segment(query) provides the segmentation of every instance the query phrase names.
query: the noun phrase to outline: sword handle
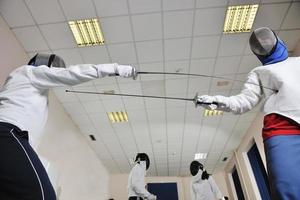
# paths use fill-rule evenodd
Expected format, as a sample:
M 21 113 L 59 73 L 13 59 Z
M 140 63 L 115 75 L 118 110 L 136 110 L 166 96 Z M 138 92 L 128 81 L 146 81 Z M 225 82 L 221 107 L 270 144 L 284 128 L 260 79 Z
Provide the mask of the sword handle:
M 198 93 L 197 92 L 193 100 L 193 101 L 195 105 L 196 108 L 198 105 L 215 105 L 217 109 L 219 107 L 219 103 L 217 102 L 208 103 L 206 102 L 201 102 L 197 101 L 198 97 Z

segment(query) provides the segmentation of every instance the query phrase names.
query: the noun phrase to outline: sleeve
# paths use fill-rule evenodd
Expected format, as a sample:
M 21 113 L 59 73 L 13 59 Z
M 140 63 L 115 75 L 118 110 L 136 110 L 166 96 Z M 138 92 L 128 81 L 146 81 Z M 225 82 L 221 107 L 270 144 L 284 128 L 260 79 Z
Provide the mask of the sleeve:
M 250 110 L 258 104 L 262 98 L 264 93 L 263 92 L 262 85 L 258 76 L 256 72 L 251 72 L 248 74 L 248 78 L 240 94 L 233 96 L 228 97 L 222 96 L 214 96 L 214 97 L 216 101 L 217 102 L 221 103 L 220 110 L 231 112 L 235 114 L 240 114 L 246 112 Z
M 134 171 L 132 175 L 132 186 L 133 188 L 136 193 L 137 194 L 145 198 L 152 196 L 150 195 L 152 194 L 148 192 L 145 187 L 145 180 L 144 173 L 139 169 L 138 169 Z
M 196 196 L 195 192 L 193 188 L 193 183 L 191 182 L 190 186 L 190 190 L 191 200 L 196 200 Z
M 214 194 L 217 199 L 221 200 L 223 199 L 223 195 L 219 189 L 213 178 L 210 176 L 208 180 L 210 184 L 212 190 Z
M 66 68 L 58 68 L 52 67 L 50 68 L 46 66 L 32 67 L 29 68 L 29 77 L 31 82 L 35 87 L 43 89 L 48 89 L 61 86 L 71 86 L 83 83 L 92 80 L 103 77 L 110 74 L 115 74 L 118 65 L 115 63 L 113 64 L 105 64 L 95 65 L 91 64 L 73 65 Z

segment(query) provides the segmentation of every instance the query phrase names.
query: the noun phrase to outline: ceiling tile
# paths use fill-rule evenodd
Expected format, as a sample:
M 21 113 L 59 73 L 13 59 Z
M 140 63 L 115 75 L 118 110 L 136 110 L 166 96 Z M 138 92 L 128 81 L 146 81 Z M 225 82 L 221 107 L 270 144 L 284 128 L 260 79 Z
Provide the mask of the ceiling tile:
M 286 29 L 291 28 L 300 28 L 300 24 L 299 20 L 300 16 L 299 9 L 300 11 L 300 2 L 294 2 L 290 8 L 286 17 L 284 20 L 283 25 L 282 23 L 282 28 Z
M 241 55 L 243 52 L 248 42 L 249 36 L 249 34 L 248 33 L 245 33 L 241 34 L 231 34 L 223 35 L 223 37 L 222 37 L 219 49 L 219 56 L 228 56 Z
M 123 97 L 123 103 L 124 101 L 125 108 L 127 111 L 129 118 L 131 118 L 130 115 L 131 112 L 134 112 L 135 109 L 143 109 L 144 107 L 144 102 L 142 98 L 127 97 Z
M 261 3 L 275 3 L 286 2 L 290 2 L 293 0 L 262 0 Z
M 286 31 L 280 31 L 278 35 L 280 38 L 281 39 L 285 42 L 287 46 L 289 51 L 293 51 L 296 47 L 296 45 L 297 45 L 300 38 L 300 30 L 290 30 Z
M 178 11 L 174 12 L 166 12 L 164 15 L 164 37 L 167 38 L 187 37 L 189 37 L 193 34 L 192 33 L 193 11 Z
M 129 2 L 130 12 L 134 14 L 139 13 L 156 12 L 161 11 L 161 0 L 129 0 Z
M 30 26 L 32 27 L 16 28 L 11 30 L 16 34 L 16 35 L 18 39 L 21 43 L 26 51 L 43 51 L 48 50 L 48 48 L 47 44 L 44 39 L 39 30 L 36 26 Z
M 82 64 L 83 64 L 83 60 L 82 59 L 78 49 L 74 48 L 76 49 L 66 49 L 56 50 L 52 52 L 58 55 L 63 58 L 63 59 L 67 66 L 69 65 Z
M 78 1 L 74 2 L 74 0 L 60 0 L 60 3 L 65 14 L 67 19 L 70 20 L 75 20 L 84 19 L 95 18 L 97 17 L 92 0 Z
M 85 63 L 90 64 L 101 64 L 110 63 L 110 60 L 106 49 L 105 46 L 93 46 L 91 47 L 85 47 L 79 48 L 81 54 Z
M 201 93 L 208 91 L 210 87 L 209 88 L 210 84 L 211 78 L 201 77 L 203 78 L 190 78 L 189 80 L 189 84 L 188 93 L 195 94 L 198 92 Z
M 237 70 L 239 66 L 241 57 L 239 56 L 235 56 L 233 57 L 218 57 L 216 63 L 214 74 L 217 75 L 232 74 L 236 73 Z
M 177 72 L 178 73 L 188 73 L 189 65 L 189 61 L 187 60 L 183 60 L 179 61 L 169 61 L 165 63 L 165 72 L 169 72 L 173 73 Z M 165 79 L 172 79 L 183 78 L 186 76 L 176 75 L 167 75 L 166 74 Z
M 104 106 L 106 110 L 107 111 L 109 112 L 120 111 L 124 110 L 124 108 L 121 98 L 114 98 L 116 99 L 104 100 L 102 101 Z
M 31 15 L 23 1 L 9 0 L 1 0 L 0 3 L 0 11 L 1 15 L 5 20 L 10 27 L 27 26 L 32 25 L 36 24 L 35 23 Z
M 226 81 L 228 79 L 234 80 L 234 75 L 223 75 L 221 76 L 225 78 L 224 79 L 222 78 L 213 78 L 212 80 L 210 89 L 213 91 L 214 89 L 214 91 L 229 90 L 231 89 L 233 83 L 231 83 L 233 82 L 229 80 L 229 84 L 228 85 L 224 85 L 218 86 L 217 82 L 218 83 L 220 81 Z M 221 95 L 220 93 L 219 95 Z
M 215 57 L 217 54 L 218 46 L 220 38 L 220 36 L 204 36 L 202 37 L 198 37 L 194 38 L 193 42 L 192 53 L 192 58 L 200 58 L 211 57 Z
M 88 114 L 101 113 L 105 112 L 105 110 L 100 100 L 96 101 L 88 101 L 82 102 L 82 104 L 84 108 Z
M 201 8 L 214 7 L 220 7 L 218 6 L 222 7 L 227 5 L 228 1 L 229 0 L 197 0 L 197 8 Z
M 121 93 L 134 94 L 142 94 L 142 88 L 140 82 L 136 82 L 134 83 L 127 83 L 119 84 L 120 90 Z
M 248 55 L 250 56 L 243 56 L 241 62 L 241 64 L 238 70 L 239 73 L 248 73 L 253 69 L 256 67 L 260 66 L 261 64 L 259 60 L 256 56 L 252 55 Z
M 168 61 L 173 60 L 177 60 L 188 59 L 190 55 L 190 51 L 191 39 L 189 38 L 186 38 L 182 39 L 173 39 L 165 40 L 165 60 Z
M 125 0 L 115 0 L 111 1 L 103 0 L 93 0 L 96 7 L 97 12 L 99 17 L 111 16 L 122 15 L 126 15 L 128 14 L 128 10 L 127 1 Z
M 59 99 L 59 101 L 63 103 L 68 102 L 77 102 L 78 100 L 75 94 L 71 93 L 66 93 L 65 90 L 67 89 L 71 89 L 69 88 L 56 88 L 54 89 L 53 90 L 53 91 L 58 99 Z
M 164 96 L 165 94 L 165 88 L 164 81 L 156 80 L 152 81 L 142 81 L 142 86 L 143 94 L 146 95 L 153 95 Z
M 29 8 L 35 20 L 38 24 L 52 23 L 65 21 L 65 18 L 61 8 L 58 2 L 58 1 L 38 0 L 25 0 L 25 1 Z
M 216 59 L 201 59 L 199 60 L 191 60 L 190 73 L 200 74 L 207 75 L 212 75 L 214 70 L 215 60 Z
M 120 92 L 119 88 L 117 84 L 104 84 L 106 85 L 98 84 L 100 85 L 96 85 L 96 88 L 97 92 L 101 92 L 102 93 L 108 91 L 112 91 L 113 89 L 114 93 L 119 93 L 120 93 Z M 119 97 L 107 95 L 99 95 L 102 100 L 106 100 L 111 99 L 119 98 Z M 109 76 L 108 78 L 110 78 Z
M 204 35 L 214 34 L 214 35 L 222 33 L 225 15 L 226 13 L 226 9 L 224 8 L 211 8 L 207 9 L 200 9 L 196 11 L 195 21 L 194 34 L 195 36 Z
M 138 41 L 147 40 L 158 39 L 162 39 L 162 22 L 161 15 L 160 13 L 156 13 L 154 14 L 136 15 L 132 16 L 132 20 L 134 32 L 135 40 Z
M 195 0 L 163 0 L 163 10 L 170 10 L 187 9 L 194 8 Z
M 68 26 L 66 23 L 58 23 L 56 24 L 40 25 L 40 28 L 51 49 L 70 48 L 72 48 L 76 46 L 75 43 L 75 39 L 74 39 L 69 27 Z
M 67 112 L 71 115 L 84 114 L 85 112 L 85 111 L 82 106 L 79 102 L 65 102 L 67 103 L 63 103 L 63 106 Z
M 242 0 L 244 1 L 238 0 L 229 0 L 229 5 L 239 5 L 254 4 L 259 4 L 261 0 Z
M 134 47 L 133 43 L 123 43 L 125 44 L 120 44 L 108 45 L 109 54 L 110 54 L 113 63 L 114 62 L 115 62 L 119 64 L 125 64 L 136 63 L 136 56 Z
M 106 43 L 108 44 L 112 43 L 125 42 L 129 42 L 133 41 L 132 33 L 131 28 L 130 22 L 129 20 L 129 16 L 123 16 L 121 17 L 105 18 L 101 19 L 101 25 Z
M 185 93 L 187 89 L 187 83 L 188 83 L 187 79 L 169 79 L 165 81 L 166 83 L 166 95 L 168 96 L 172 94 L 181 93 Z
M 261 5 L 258 10 L 256 18 L 253 25 L 253 30 L 257 28 L 266 26 L 272 29 L 279 29 L 285 15 L 289 6 L 288 2 L 283 4 L 275 4 Z
M 160 40 L 156 41 L 137 42 L 136 45 L 138 57 L 140 63 L 147 62 L 160 62 L 163 60 L 162 45 L 162 41 Z
M 99 99 L 98 95 L 92 94 L 81 94 L 77 93 L 76 95 L 79 99 L 81 102 L 90 101 L 98 101 Z M 97 92 L 95 87 L 93 86 L 87 86 L 83 87 L 79 86 L 73 86 L 74 90 L 86 91 L 93 92 Z
M 140 64 L 140 69 L 141 71 L 152 72 L 150 71 L 154 72 L 158 72 L 156 71 L 160 72 L 163 71 L 163 63 L 150 63 L 146 64 Z M 164 75 L 160 75 L 144 74 L 146 75 L 141 75 L 141 80 L 144 81 L 162 80 L 164 79 Z

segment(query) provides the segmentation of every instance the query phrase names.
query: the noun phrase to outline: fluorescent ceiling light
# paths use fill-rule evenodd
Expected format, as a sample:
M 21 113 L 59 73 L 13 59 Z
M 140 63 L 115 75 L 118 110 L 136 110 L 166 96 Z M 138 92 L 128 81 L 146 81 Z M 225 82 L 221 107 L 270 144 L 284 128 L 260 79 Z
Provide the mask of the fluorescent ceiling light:
M 197 160 L 206 159 L 207 155 L 207 153 L 196 153 L 194 159 Z
M 71 30 L 78 46 L 84 46 L 99 45 L 104 44 L 104 39 L 99 23 L 98 19 L 86 19 L 84 20 L 70 21 L 68 22 Z
M 226 33 L 235 33 L 246 32 L 250 32 L 251 29 L 259 6 L 260 5 L 256 4 L 254 5 L 248 5 L 230 6 L 228 7 L 224 24 L 223 32 Z
M 219 110 L 211 110 L 205 109 L 204 111 L 204 115 L 205 117 L 212 116 L 216 116 L 223 115 L 224 112 Z
M 107 114 L 109 119 L 112 123 L 121 122 L 128 122 L 128 116 L 126 111 L 118 111 L 116 112 L 108 112 Z

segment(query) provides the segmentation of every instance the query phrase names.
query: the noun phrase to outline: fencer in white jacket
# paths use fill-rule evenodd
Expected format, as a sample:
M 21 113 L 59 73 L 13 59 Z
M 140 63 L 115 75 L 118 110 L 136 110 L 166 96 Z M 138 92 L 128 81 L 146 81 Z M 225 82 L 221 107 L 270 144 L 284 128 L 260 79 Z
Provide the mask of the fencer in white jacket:
M 300 72 L 300 57 L 288 57 L 288 53 L 287 48 L 283 41 L 270 29 L 265 27 L 254 30 L 249 41 L 251 49 L 263 65 L 255 68 L 248 74 L 248 77 L 240 94 L 227 97 L 218 95 L 214 96 L 203 95 L 198 97 L 197 102 L 216 103 L 209 105 L 201 105 L 207 108 L 228 111 L 236 114 L 240 114 L 248 111 L 255 107 L 259 102 L 263 102 L 262 110 L 265 114 L 263 132 L 268 171 L 272 194 L 272 199 L 288 200 L 289 199 L 300 199 L 300 179 L 298 166 L 300 165 L 300 161 L 299 157 L 300 151 L 300 80 L 299 76 Z
M 145 181 L 146 171 L 149 167 L 150 165 L 150 161 L 148 155 L 144 153 L 138 153 L 135 160 L 135 165 L 132 169 L 129 175 L 128 182 L 128 194 L 129 200 L 140 200 L 144 199 L 151 200 L 156 200 L 156 196 L 147 191 L 145 187 L 146 186 Z
M 203 165 L 197 161 L 193 161 L 190 167 L 191 173 L 193 176 L 191 182 L 190 188 L 191 196 L 191 200 L 224 200 L 224 198 L 222 194 L 214 180 L 206 171 L 203 167 Z
M 48 97 L 49 89 L 62 86 L 72 86 L 109 75 L 118 73 L 122 77 L 133 77 L 135 72 L 134 67 L 115 64 L 84 64 L 70 66 L 66 68 L 62 59 L 58 55 L 38 54 L 31 59 L 28 65 L 21 66 L 10 73 L 4 85 L 0 91 L 0 190 L 0 199 L 21 200 L 19 199 L 38 200 L 56 200 L 55 194 L 46 172 L 34 150 L 31 147 L 28 141 L 32 132 L 41 133 L 47 119 L 48 111 Z

